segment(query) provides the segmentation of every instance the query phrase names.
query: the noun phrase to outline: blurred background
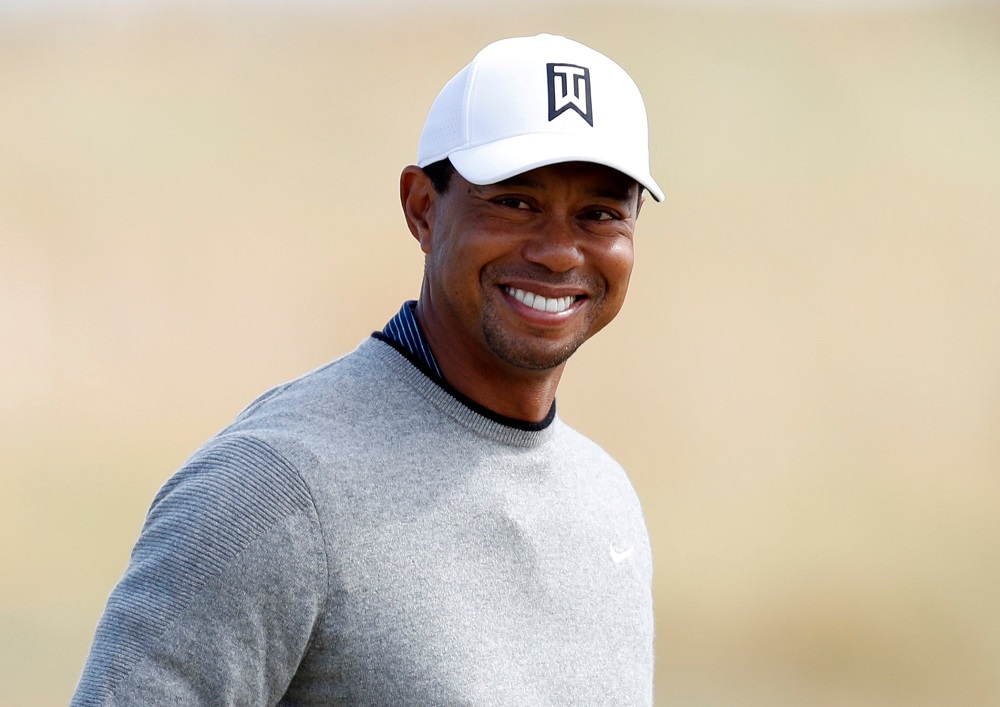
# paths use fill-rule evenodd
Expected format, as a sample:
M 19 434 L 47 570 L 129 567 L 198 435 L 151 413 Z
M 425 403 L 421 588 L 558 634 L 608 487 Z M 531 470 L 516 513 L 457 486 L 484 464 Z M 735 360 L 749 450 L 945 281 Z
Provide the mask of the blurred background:
M 0 704 L 49 706 L 68 703 L 108 593 L 121 574 L 154 492 L 196 447 L 263 390 L 347 352 L 418 292 L 422 261 L 396 203 L 398 173 L 414 158 L 420 126 L 438 89 L 482 47 L 496 38 L 545 31 L 569 35 L 610 55 L 633 74 L 648 99 L 654 174 L 667 193 L 665 204 L 647 203 L 640 220 L 632 290 L 620 319 L 573 358 L 560 391 L 560 414 L 624 462 L 644 503 L 656 560 L 657 704 L 681 707 L 866 706 L 995 706 L 1000 699 L 1000 4 L 823 2 L 460 3 L 348 2 L 0 2 Z

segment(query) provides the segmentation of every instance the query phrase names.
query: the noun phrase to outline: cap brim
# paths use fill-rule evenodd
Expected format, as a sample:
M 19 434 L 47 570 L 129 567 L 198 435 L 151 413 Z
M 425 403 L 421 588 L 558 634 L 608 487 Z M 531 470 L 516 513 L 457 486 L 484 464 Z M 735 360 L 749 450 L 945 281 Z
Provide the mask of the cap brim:
M 579 161 L 605 165 L 631 177 L 647 190 L 657 202 L 663 202 L 664 194 L 647 170 L 624 164 L 620 161 L 621 148 L 597 145 L 592 137 L 581 138 L 573 135 L 536 133 L 516 136 L 473 147 L 452 151 L 448 156 L 457 171 L 470 182 L 481 185 L 492 184 L 537 168 L 559 163 Z

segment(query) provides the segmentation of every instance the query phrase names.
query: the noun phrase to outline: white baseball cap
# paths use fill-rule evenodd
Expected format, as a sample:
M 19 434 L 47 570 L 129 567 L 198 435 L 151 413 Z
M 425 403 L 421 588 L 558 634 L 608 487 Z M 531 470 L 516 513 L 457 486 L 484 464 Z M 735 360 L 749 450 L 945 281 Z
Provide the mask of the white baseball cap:
M 431 107 L 419 141 L 417 164 L 420 168 L 449 157 L 457 172 L 474 184 L 491 184 L 536 168 L 561 162 L 580 161 L 602 164 L 631 176 L 659 202 L 665 195 L 650 175 L 646 109 L 637 85 L 625 71 L 605 55 L 564 37 L 543 34 L 533 37 L 504 39 L 490 44 L 446 84 Z

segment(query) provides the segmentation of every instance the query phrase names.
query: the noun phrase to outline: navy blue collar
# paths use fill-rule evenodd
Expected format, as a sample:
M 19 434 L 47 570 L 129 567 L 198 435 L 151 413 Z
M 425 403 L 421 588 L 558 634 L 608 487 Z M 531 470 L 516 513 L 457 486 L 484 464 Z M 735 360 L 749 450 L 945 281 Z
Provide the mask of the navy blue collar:
M 404 303 L 399 312 L 390 320 L 382 331 L 384 336 L 400 345 L 416 359 L 427 372 L 440 381 L 445 380 L 416 319 L 415 313 L 416 301 L 411 300 Z

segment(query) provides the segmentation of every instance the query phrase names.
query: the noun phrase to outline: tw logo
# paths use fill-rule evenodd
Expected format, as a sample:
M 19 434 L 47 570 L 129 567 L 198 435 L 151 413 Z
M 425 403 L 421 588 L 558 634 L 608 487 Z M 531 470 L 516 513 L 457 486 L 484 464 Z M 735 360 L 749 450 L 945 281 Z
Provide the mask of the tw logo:
M 567 110 L 572 109 L 578 113 L 589 125 L 593 126 L 590 73 L 588 68 L 569 64 L 548 63 L 547 67 L 548 87 L 549 121 L 553 120 Z

